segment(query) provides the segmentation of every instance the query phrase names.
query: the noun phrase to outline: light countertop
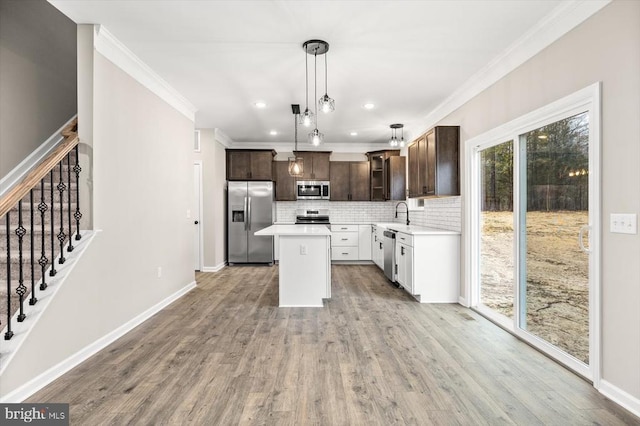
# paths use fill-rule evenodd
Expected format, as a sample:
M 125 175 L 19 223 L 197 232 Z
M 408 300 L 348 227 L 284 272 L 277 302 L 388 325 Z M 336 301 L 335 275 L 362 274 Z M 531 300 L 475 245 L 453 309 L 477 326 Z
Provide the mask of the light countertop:
M 426 227 L 417 225 L 408 225 L 400 223 L 375 223 L 376 226 L 412 235 L 460 235 L 460 232 L 435 228 Z
M 284 224 L 275 224 L 254 233 L 255 235 L 260 236 L 264 235 L 267 236 L 271 235 L 274 236 L 331 236 L 331 232 L 327 226 L 323 225 L 306 225 Z

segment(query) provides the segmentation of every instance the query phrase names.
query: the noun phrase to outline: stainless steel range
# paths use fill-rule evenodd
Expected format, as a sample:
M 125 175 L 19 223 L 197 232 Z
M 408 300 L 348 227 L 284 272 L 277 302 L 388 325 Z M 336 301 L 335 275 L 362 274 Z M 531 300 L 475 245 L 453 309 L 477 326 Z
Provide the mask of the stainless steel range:
M 329 209 L 296 209 L 296 224 L 321 224 L 328 225 L 330 224 L 329 213 Z

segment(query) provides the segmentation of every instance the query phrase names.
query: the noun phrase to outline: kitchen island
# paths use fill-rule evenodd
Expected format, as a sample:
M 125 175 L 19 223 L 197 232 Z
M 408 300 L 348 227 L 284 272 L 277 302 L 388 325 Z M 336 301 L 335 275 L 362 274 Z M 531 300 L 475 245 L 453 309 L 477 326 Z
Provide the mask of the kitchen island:
M 254 233 L 258 236 L 279 236 L 279 307 L 323 307 L 323 299 L 331 298 L 331 232 L 327 226 L 321 225 L 273 225 Z

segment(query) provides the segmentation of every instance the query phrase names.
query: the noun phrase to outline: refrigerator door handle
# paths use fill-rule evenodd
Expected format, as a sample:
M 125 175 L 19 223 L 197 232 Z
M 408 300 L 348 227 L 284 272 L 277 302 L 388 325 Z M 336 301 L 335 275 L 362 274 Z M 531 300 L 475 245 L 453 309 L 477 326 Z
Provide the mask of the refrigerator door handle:
M 244 230 L 247 231 L 248 229 L 248 198 L 246 197 L 244 197 Z
M 248 197 L 248 216 L 247 220 L 248 224 L 248 230 L 251 230 L 251 220 L 252 222 L 251 215 L 251 197 Z

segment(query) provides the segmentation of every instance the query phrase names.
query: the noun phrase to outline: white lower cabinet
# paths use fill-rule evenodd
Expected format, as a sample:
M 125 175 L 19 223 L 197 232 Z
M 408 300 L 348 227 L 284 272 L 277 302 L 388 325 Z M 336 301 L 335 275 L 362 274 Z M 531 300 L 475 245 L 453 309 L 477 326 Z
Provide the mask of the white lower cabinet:
M 375 225 L 372 225 L 371 244 L 372 260 L 380 269 L 384 269 L 384 265 L 383 236 L 384 228 L 379 227 Z
M 359 230 L 358 225 L 350 224 L 331 224 L 331 230 L 332 234 L 331 239 L 331 260 L 350 261 L 354 261 L 359 260 Z
M 413 287 L 413 247 L 402 243 L 397 243 L 396 246 L 396 280 L 398 284 L 402 286 L 405 290 L 411 294 L 414 294 Z
M 358 241 L 358 256 L 359 260 L 372 260 L 371 241 L 371 225 L 368 224 L 364 225 L 360 224 L 358 227 L 359 238 Z
M 459 287 L 460 283 L 459 274 L 460 236 L 455 234 L 413 235 L 398 233 L 396 240 L 397 283 L 422 303 L 457 303 L 459 298 Z

